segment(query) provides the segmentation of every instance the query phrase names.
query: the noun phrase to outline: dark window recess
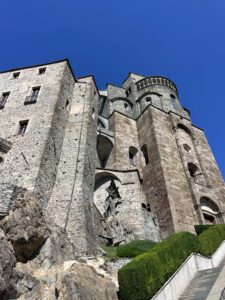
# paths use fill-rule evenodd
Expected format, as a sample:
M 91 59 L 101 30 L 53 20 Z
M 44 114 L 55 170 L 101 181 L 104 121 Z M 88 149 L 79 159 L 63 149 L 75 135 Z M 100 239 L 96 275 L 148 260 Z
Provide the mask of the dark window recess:
M 146 166 L 147 165 L 149 164 L 149 158 L 147 148 L 148 147 L 144 144 L 141 148 L 141 152 L 142 151 Z
M 203 213 L 203 216 L 206 222 L 210 224 L 210 223 L 213 224 L 215 223 L 215 217 L 212 215 L 207 214 Z
M 40 90 L 40 87 L 33 87 L 32 89 L 32 93 L 31 95 L 26 97 L 24 104 L 25 105 L 32 104 L 37 102 L 38 95 Z
M 41 75 L 45 74 L 46 70 L 46 67 L 42 67 L 44 68 L 39 68 L 39 75 Z
M 18 79 L 20 74 L 20 72 L 15 72 L 14 74 L 13 72 L 13 77 L 14 79 Z
M 1 97 L 0 100 L 0 109 L 3 109 L 9 96 L 10 92 L 4 92 Z
M 131 93 L 131 87 L 129 87 L 126 91 L 126 96 L 129 96 Z
M 19 122 L 19 126 L 18 135 L 24 135 L 26 131 L 28 125 L 28 121 L 30 120 L 24 120 Z
M 0 163 L 3 163 L 3 159 L 0 155 Z
M 137 148 L 136 148 L 132 146 L 130 146 L 129 149 L 129 161 L 130 165 L 135 166 L 135 159 L 136 161 L 135 157 L 138 151 Z

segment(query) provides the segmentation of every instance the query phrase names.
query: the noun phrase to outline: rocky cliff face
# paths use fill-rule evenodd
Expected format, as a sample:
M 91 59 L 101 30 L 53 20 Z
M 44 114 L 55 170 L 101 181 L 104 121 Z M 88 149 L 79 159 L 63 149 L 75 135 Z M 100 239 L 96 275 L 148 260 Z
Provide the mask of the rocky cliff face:
M 117 300 L 117 288 L 110 275 L 105 270 L 103 258 L 74 258 L 76 254 L 65 233 L 50 220 L 43 209 L 39 199 L 31 193 L 22 189 L 18 189 L 18 192 L 10 209 L 9 213 L 0 220 L 0 300 L 15 299 L 33 299 L 87 300 Z

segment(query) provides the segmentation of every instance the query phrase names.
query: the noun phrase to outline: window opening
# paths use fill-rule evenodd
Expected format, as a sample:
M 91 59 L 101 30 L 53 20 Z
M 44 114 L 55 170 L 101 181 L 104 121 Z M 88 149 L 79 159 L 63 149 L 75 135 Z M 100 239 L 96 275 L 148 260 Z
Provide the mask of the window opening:
M 188 144 L 183 144 L 183 149 L 184 147 L 185 151 L 190 152 L 191 148 Z
M 141 148 L 141 150 L 143 154 L 146 166 L 147 165 L 149 164 L 149 160 L 147 148 L 146 144 L 144 144 Z
M 0 109 L 3 109 L 6 103 L 9 96 L 10 92 L 5 92 L 3 93 L 2 94 L 2 95 L 0 99 Z
M 45 74 L 46 70 L 46 67 L 42 67 L 44 68 L 39 68 L 39 74 L 41 75 Z
M 40 86 L 36 86 L 38 87 L 33 87 L 32 90 L 31 96 L 27 96 L 24 103 L 25 105 L 29 104 L 33 104 L 37 102 L 37 100 L 40 90 Z
M 32 95 L 30 96 L 34 97 L 37 97 L 39 93 L 40 89 L 40 86 L 36 87 L 33 87 L 32 90 Z
M 151 102 L 152 98 L 151 97 L 147 97 L 145 98 L 146 102 Z
M 214 224 L 215 222 L 215 217 L 209 214 L 203 213 L 204 221 L 205 219 L 206 223 L 210 224 Z
M 129 96 L 131 93 L 131 87 L 130 87 L 126 90 L 125 94 L 126 92 L 126 96 Z
M 142 205 L 142 209 L 146 210 L 146 204 L 144 203 L 140 204 Z
M 132 146 L 130 146 L 129 149 L 129 161 L 130 165 L 135 166 L 135 157 L 138 151 L 137 148 L 136 148 Z
M 95 110 L 96 109 L 92 108 L 92 118 L 95 119 Z
M 198 166 L 193 163 L 188 163 L 188 169 L 191 177 L 194 178 L 198 175 L 199 174 L 197 174 L 199 169 Z
M 0 155 L 0 164 L 3 163 L 3 159 Z
M 19 127 L 18 134 L 20 135 L 24 135 L 27 129 L 28 123 L 29 120 L 24 120 L 19 122 Z
M 20 72 L 15 72 L 14 74 L 13 72 L 13 77 L 14 79 L 18 79 L 20 74 Z
M 69 105 L 70 103 L 68 99 L 67 99 L 65 107 L 68 112 L 69 110 Z

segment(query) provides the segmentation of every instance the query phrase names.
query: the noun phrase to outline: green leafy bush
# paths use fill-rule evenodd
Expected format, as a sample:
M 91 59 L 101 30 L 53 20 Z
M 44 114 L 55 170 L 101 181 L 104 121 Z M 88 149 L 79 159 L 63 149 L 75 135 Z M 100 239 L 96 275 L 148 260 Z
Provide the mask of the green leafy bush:
M 156 245 L 156 242 L 149 240 L 135 240 L 123 245 L 121 245 L 117 247 L 117 256 L 122 257 L 129 257 L 131 258 L 141 254 L 145 252 L 151 248 Z
M 115 261 L 119 259 L 119 257 L 117 255 L 117 247 L 113 246 L 109 246 L 103 245 L 100 247 L 104 250 L 105 254 L 104 259 L 108 261 Z
M 223 224 L 216 224 L 218 225 L 210 226 L 208 230 L 203 231 L 198 237 L 200 244 L 200 253 L 203 255 L 207 256 L 211 256 L 216 250 L 223 240 L 225 240 L 225 225 Z
M 119 270 L 118 276 L 119 280 L 120 292 L 119 292 L 121 300 L 146 300 L 151 298 L 163 285 L 182 264 L 191 253 L 200 253 L 205 256 L 212 255 L 225 238 L 225 224 L 219 224 L 210 227 L 197 236 L 188 232 L 183 232 L 171 235 L 170 237 L 164 240 L 142 254 L 137 256 L 128 264 Z
M 196 225 L 194 226 L 195 228 L 196 234 L 199 235 L 204 231 L 208 229 L 214 225 Z
M 200 247 L 199 242 L 196 236 L 188 232 L 181 232 L 171 236 L 144 253 L 135 257 L 132 262 L 131 262 L 119 270 L 120 300 L 146 300 L 151 298 L 180 266 L 189 255 L 193 252 L 199 252 Z

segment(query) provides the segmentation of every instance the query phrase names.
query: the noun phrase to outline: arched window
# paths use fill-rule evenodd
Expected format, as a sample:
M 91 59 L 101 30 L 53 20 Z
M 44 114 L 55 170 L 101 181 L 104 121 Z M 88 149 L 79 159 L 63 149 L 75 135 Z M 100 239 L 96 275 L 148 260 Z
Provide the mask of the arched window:
M 146 144 L 144 144 L 141 148 L 141 150 L 143 154 L 145 160 L 145 164 L 148 165 L 149 163 L 149 158 Z
M 114 145 L 113 144 L 111 140 L 106 136 L 101 134 L 100 133 L 97 137 L 97 150 L 99 161 L 101 168 L 105 168 L 109 157 Z
M 189 162 L 191 163 L 188 163 L 188 169 L 191 177 L 194 178 L 199 175 L 199 169 L 197 165 L 193 163 Z
M 129 161 L 130 165 L 134 166 L 136 165 L 135 158 L 136 155 L 138 151 L 137 148 L 136 148 L 132 146 L 130 146 L 129 149 Z
M 178 129 L 182 129 L 183 130 L 187 133 L 192 137 L 192 133 L 190 129 L 186 126 L 180 123 L 178 123 L 177 126 Z
M 222 222 L 220 211 L 217 205 L 214 201 L 207 197 L 201 197 L 200 201 L 200 205 L 204 220 L 205 223 L 208 224 L 213 224 Z

